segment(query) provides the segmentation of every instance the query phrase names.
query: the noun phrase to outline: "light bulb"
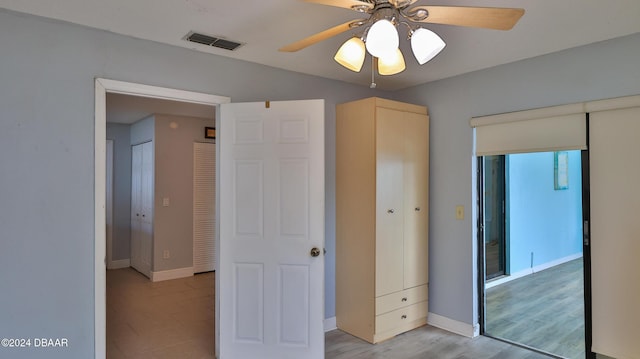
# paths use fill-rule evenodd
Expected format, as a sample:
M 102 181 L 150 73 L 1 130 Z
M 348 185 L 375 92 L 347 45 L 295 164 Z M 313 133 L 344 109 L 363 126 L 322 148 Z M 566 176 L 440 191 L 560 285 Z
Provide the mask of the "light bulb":
M 357 37 L 353 37 L 345 42 L 339 49 L 334 57 L 334 60 L 346 68 L 352 71 L 356 72 L 360 72 L 365 58 L 365 44 L 361 39 Z
M 429 61 L 439 53 L 446 45 L 444 41 L 435 33 L 427 29 L 419 28 L 412 33 L 411 38 L 411 45 L 413 53 L 417 61 L 421 65 Z
M 392 55 L 378 58 L 378 71 L 380 75 L 393 75 L 402 72 L 406 69 L 404 58 L 399 48 L 396 48 Z
M 391 56 L 399 46 L 399 38 L 397 30 L 393 24 L 388 20 L 382 19 L 372 25 L 368 32 L 366 42 L 366 49 L 372 56 L 377 57 Z

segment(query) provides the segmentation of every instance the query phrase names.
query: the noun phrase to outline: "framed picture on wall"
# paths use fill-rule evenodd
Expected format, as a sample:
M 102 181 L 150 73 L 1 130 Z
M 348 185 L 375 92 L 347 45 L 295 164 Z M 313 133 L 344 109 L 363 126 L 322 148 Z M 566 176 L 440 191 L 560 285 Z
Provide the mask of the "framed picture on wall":
M 569 178 L 568 171 L 568 152 L 564 151 L 560 152 L 554 152 L 554 190 L 565 190 L 569 188 L 569 184 L 568 182 Z
M 210 139 L 215 139 L 216 137 L 216 132 L 215 127 L 205 127 L 205 138 Z

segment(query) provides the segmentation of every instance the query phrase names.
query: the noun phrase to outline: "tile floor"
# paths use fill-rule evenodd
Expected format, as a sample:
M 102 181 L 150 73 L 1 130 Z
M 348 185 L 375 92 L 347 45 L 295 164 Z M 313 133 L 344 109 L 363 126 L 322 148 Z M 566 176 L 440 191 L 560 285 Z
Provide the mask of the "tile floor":
M 158 282 L 152 282 L 144 276 L 131 268 L 107 271 L 107 359 L 134 358 L 162 359 L 166 358 L 197 359 L 214 358 L 214 273 L 199 274 L 188 278 Z

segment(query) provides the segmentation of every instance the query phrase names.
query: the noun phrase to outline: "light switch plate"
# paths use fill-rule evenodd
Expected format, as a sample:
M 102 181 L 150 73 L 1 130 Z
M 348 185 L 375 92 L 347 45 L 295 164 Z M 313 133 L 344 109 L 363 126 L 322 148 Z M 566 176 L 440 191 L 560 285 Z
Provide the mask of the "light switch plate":
M 456 206 L 456 220 L 464 220 L 464 206 L 460 205 Z
M 163 200 L 162 204 L 164 207 L 168 207 L 170 205 L 170 201 L 169 198 L 163 198 Z

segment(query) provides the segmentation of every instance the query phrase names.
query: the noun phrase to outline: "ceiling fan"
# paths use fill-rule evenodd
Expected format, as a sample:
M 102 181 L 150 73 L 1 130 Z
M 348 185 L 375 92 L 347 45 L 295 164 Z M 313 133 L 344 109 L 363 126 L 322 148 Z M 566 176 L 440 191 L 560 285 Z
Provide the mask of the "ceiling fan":
M 332 37 L 353 29 L 361 31 L 342 45 L 333 59 L 352 71 L 359 72 L 364 61 L 365 49 L 377 60 L 379 74 L 390 75 L 403 71 L 405 67 L 404 60 L 398 46 L 398 36 L 397 27 L 402 24 L 408 28 L 408 38 L 417 61 L 422 65 L 433 58 L 446 46 L 438 35 L 427 29 L 422 28 L 420 24 L 429 23 L 503 30 L 510 30 L 524 14 L 524 9 L 514 8 L 414 5 L 418 0 L 301 0 L 307 2 L 349 9 L 369 16 L 368 17 L 349 21 L 310 36 L 280 48 L 281 52 L 295 52 Z

